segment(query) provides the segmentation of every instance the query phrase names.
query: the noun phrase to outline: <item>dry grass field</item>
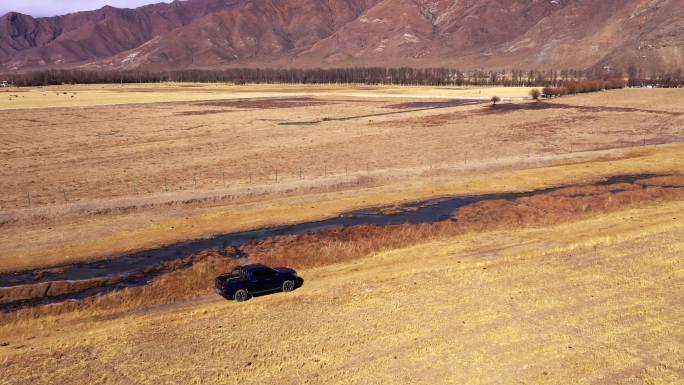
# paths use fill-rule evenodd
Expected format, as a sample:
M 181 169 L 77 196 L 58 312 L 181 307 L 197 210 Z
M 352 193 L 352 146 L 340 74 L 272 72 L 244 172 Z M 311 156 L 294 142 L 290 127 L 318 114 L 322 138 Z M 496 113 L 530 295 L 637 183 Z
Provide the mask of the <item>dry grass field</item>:
M 577 222 L 550 227 L 480 233 L 379 253 L 364 259 L 301 271 L 306 284 L 295 292 L 255 298 L 242 304 L 227 302 L 212 295 L 181 304 L 162 306 L 118 316 L 65 315 L 59 318 L 44 318 L 0 326 L 0 366 L 5 384 L 87 383 L 92 384 L 193 384 L 214 383 L 237 384 L 493 384 L 681 384 L 684 378 L 683 350 L 684 220 L 684 203 L 676 202 L 614 213 Z
M 560 186 L 573 186 L 516 200 L 497 199 L 464 206 L 451 220 L 429 225 L 402 225 L 390 228 L 360 227 L 266 241 L 246 247 L 251 260 L 296 266 L 305 284 L 293 293 L 261 296 L 240 304 L 226 301 L 211 292 L 212 276 L 236 264 L 212 249 L 194 256 L 195 265 L 159 276 L 146 286 L 122 290 L 89 300 L 64 302 L 0 315 L 0 384 L 208 384 L 684 384 L 684 188 L 684 90 L 622 90 L 566 97 L 538 103 L 520 99 L 529 89 L 465 89 L 414 87 L 133 85 L 52 87 L 0 95 L 0 192 L 0 272 L 94 260 L 223 233 L 331 218 L 353 209 L 394 205 L 438 197 L 525 192 Z M 614 175 L 668 174 L 606 185 L 589 185 Z M 494 93 L 509 100 L 492 109 L 483 99 Z
M 181 102 L 234 99 L 276 97 L 301 97 L 313 95 L 325 97 L 346 96 L 376 98 L 468 98 L 488 100 L 495 95 L 505 99 L 522 99 L 528 96 L 529 87 L 454 87 L 388 86 L 322 85 L 243 85 L 239 86 L 220 84 L 213 85 L 184 83 L 180 84 L 157 84 L 122 85 L 73 85 L 55 86 L 27 89 L 23 88 L 0 91 L 0 110 L 13 109 L 68 107 L 84 107 L 146 103 Z
M 349 209 L 448 194 L 504 191 L 538 187 L 530 184 L 477 188 L 497 175 L 509 176 L 514 183 L 516 172 L 548 166 L 645 156 L 643 150 L 682 141 L 684 120 L 681 90 L 628 90 L 569 97 L 538 105 L 522 103 L 522 108 L 492 111 L 486 104 L 451 105 L 441 100 L 416 99 L 415 95 L 447 93 L 452 97 L 461 91 L 410 87 L 398 90 L 373 87 L 342 88 L 332 97 L 324 87 L 285 87 L 276 99 L 274 86 L 222 87 L 191 87 L 187 94 L 176 87 L 157 99 L 159 89 L 149 86 L 110 86 L 108 92 L 70 85 L 69 91 L 130 95 L 131 103 L 146 89 L 154 100 L 191 99 L 175 102 L 6 110 L 0 128 L 0 241 L 5 247 L 0 252 L 0 271 L 96 258 L 214 234 L 269 225 L 325 218 Z M 678 148 L 668 148 L 661 169 L 670 169 L 672 159 L 682 155 Z M 255 93 L 273 95 L 267 99 L 211 100 Z M 382 92 L 412 96 L 407 98 L 348 96 L 352 93 L 369 92 L 377 96 Z M 584 175 L 585 179 L 595 179 L 607 174 L 597 169 Z M 542 179 L 549 183 L 568 183 L 574 180 Z

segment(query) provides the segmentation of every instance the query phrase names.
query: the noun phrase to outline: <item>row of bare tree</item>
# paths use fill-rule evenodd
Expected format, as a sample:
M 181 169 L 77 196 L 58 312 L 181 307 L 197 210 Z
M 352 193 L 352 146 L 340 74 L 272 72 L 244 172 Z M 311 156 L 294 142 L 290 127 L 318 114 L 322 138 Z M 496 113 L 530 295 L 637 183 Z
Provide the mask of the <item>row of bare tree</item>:
M 619 78 L 612 78 L 614 79 L 598 80 L 585 80 L 579 81 L 571 80 L 566 82 L 560 86 L 547 86 L 543 88 L 542 93 L 545 97 L 564 96 L 562 95 L 602 91 L 600 90 L 617 89 L 624 88 L 627 84 L 626 80 Z
M 449 68 L 343 68 L 321 69 L 270 69 L 234 68 L 219 70 L 202 70 L 144 71 L 139 70 L 119 71 L 48 70 L 0 76 L 18 86 L 31 86 L 73 84 L 150 83 L 161 82 L 190 82 L 207 83 L 222 82 L 242 84 L 247 83 L 322 84 L 376 84 L 399 85 L 505 86 L 567 87 L 569 93 L 582 92 L 581 89 L 592 86 L 585 81 L 594 80 L 626 79 L 625 74 L 612 72 L 608 73 L 595 70 L 548 70 L 544 71 L 534 70 L 463 71 Z M 659 74 L 654 78 L 645 79 L 628 77 L 630 86 L 654 84 L 671 87 L 684 85 L 684 77 L 680 71 L 670 74 Z M 636 71 L 633 75 L 640 76 L 641 72 Z

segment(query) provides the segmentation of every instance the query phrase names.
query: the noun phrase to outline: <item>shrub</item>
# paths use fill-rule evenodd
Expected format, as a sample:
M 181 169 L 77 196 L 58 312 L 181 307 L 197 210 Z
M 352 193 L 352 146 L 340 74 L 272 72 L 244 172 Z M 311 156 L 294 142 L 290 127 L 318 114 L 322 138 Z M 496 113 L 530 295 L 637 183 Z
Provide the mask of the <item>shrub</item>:
M 543 88 L 542 92 L 545 97 L 550 97 L 567 95 L 569 92 L 568 88 L 564 86 L 556 87 L 552 87 L 548 86 Z
M 499 102 L 501 101 L 500 97 L 496 96 L 492 96 L 491 101 L 491 105 L 494 106 Z
M 554 96 L 557 94 L 556 91 L 558 89 L 551 87 L 547 86 L 543 88 L 542 92 L 545 97 L 549 98 Z
M 539 89 L 534 88 L 529 91 L 529 94 L 533 99 L 538 101 L 540 96 L 541 96 L 541 91 L 540 93 Z

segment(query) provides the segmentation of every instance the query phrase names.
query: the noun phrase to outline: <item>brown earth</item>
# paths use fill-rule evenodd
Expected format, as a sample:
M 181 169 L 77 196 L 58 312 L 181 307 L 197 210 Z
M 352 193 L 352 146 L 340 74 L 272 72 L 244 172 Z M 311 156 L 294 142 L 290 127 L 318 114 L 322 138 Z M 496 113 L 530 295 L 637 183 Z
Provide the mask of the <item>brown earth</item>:
M 244 109 L 261 109 L 284 108 L 307 107 L 321 106 L 325 105 L 336 104 L 331 101 L 325 101 L 318 99 L 306 97 L 298 97 L 300 98 L 278 99 L 253 99 L 239 100 L 217 101 L 212 101 L 197 103 L 194 105 L 203 106 L 224 107 L 228 107 Z

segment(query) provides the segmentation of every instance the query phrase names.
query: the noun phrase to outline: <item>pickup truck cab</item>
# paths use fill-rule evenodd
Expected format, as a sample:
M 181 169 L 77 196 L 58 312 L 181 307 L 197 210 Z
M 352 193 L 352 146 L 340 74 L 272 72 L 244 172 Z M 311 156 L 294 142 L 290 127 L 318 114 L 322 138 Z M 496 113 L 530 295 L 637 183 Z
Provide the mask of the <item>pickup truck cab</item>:
M 230 273 L 219 275 L 215 281 L 215 288 L 217 293 L 228 299 L 233 299 L 239 302 L 247 300 L 251 295 L 268 292 L 279 291 L 288 292 L 294 290 L 297 280 L 297 274 L 295 270 L 288 268 L 273 268 L 260 264 L 250 264 L 252 265 L 239 266 Z

